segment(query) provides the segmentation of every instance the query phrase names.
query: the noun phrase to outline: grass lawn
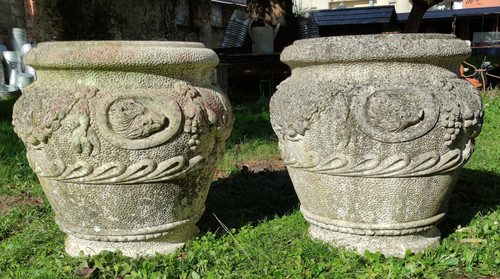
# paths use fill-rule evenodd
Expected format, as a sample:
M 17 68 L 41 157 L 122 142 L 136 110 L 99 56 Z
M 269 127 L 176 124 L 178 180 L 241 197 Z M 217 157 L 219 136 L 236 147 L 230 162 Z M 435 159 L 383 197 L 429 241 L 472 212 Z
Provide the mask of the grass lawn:
M 126 258 L 118 252 L 105 252 L 90 258 L 72 258 L 64 253 L 64 235 L 54 223 L 54 214 L 26 160 L 24 146 L 14 133 L 10 118 L 14 99 L 0 100 L 0 278 L 242 278 L 498 278 L 500 272 L 500 98 L 484 97 L 485 123 L 481 134 L 476 141 L 476 151 L 465 167 L 450 200 L 448 215 L 439 226 L 443 236 L 440 247 L 417 254 L 408 253 L 404 259 L 383 256 L 379 253 L 361 255 L 336 249 L 331 246 L 310 239 L 307 233 L 308 225 L 298 209 L 298 201 L 289 178 L 280 161 L 277 140 L 270 127 L 267 100 L 261 100 L 256 104 L 235 106 L 234 111 L 236 116 L 235 129 L 229 141 L 226 154 L 218 169 L 206 203 L 207 210 L 198 224 L 201 231 L 196 238 L 174 254 L 150 257 Z M 215 216 L 229 229 L 224 230 Z

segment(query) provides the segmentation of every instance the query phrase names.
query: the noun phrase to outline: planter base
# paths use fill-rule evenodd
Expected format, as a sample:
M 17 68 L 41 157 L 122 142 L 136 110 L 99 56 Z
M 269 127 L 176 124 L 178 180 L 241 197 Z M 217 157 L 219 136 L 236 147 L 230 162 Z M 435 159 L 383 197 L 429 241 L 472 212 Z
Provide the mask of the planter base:
M 181 229 L 173 231 L 167 235 L 160 237 L 142 241 L 99 241 L 83 239 L 70 235 L 69 234 L 65 242 L 65 250 L 70 256 L 77 257 L 79 256 L 80 251 L 83 251 L 85 256 L 94 256 L 105 250 L 113 252 L 117 250 L 121 251 L 124 256 L 132 257 L 141 256 L 155 256 L 156 253 L 163 254 L 169 254 L 174 252 L 179 248 L 183 247 L 186 241 L 193 238 L 199 231 L 198 227 L 194 226 L 189 227 L 185 227 Z
M 309 234 L 314 238 L 330 243 L 334 246 L 340 248 L 345 248 L 348 250 L 356 250 L 357 253 L 362 254 L 367 250 L 373 253 L 379 251 L 386 256 L 393 256 L 403 258 L 405 255 L 407 250 L 410 249 L 414 253 L 424 252 L 427 247 L 435 247 L 439 245 L 440 235 L 440 231 L 436 228 L 417 234 L 398 236 L 368 236 L 343 233 L 331 231 L 314 225 L 309 228 Z

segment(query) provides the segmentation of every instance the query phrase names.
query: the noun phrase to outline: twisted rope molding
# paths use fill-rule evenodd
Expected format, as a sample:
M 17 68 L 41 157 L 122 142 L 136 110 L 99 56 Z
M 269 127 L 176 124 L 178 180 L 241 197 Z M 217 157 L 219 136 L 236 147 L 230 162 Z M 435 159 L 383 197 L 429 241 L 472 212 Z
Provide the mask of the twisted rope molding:
M 39 171 L 37 173 L 42 176 L 46 177 L 53 180 L 66 182 L 86 184 L 125 184 L 148 183 L 153 183 L 171 180 L 182 176 L 188 172 L 198 168 L 200 164 L 204 159 L 202 156 L 198 155 L 188 160 L 182 156 L 177 156 L 161 162 L 157 163 L 150 159 L 145 159 L 128 166 L 120 162 L 108 162 L 98 167 L 94 167 L 87 162 L 83 161 L 78 161 L 66 169 L 61 161 L 59 165 L 64 169 L 60 175 L 54 176 L 47 175 Z
M 340 176 L 363 177 L 405 177 L 426 176 L 432 174 L 444 173 L 452 171 L 460 167 L 469 158 L 473 148 L 473 144 L 469 143 L 463 152 L 457 148 L 442 155 L 435 151 L 427 152 L 411 158 L 408 154 L 397 154 L 384 159 L 379 158 L 377 154 L 366 154 L 358 161 L 344 155 L 335 155 L 320 161 L 316 153 L 310 156 L 316 162 L 311 164 L 298 161 L 293 153 L 285 154 L 284 159 L 286 166 L 290 167 L 316 173 Z

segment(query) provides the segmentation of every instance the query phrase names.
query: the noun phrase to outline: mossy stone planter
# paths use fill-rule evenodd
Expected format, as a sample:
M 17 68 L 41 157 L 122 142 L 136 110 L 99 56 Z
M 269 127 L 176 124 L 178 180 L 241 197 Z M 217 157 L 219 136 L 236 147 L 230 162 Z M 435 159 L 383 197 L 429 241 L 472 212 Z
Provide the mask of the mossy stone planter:
M 450 35 L 428 34 L 393 34 L 320 38 L 297 41 L 282 52 L 281 59 L 292 68 L 292 76 L 280 84 L 270 103 L 272 125 L 279 138 L 280 149 L 300 201 L 302 214 L 311 224 L 309 231 L 311 236 L 334 244 L 339 247 L 355 248 L 362 254 L 365 250 L 380 251 L 385 255 L 404 256 L 407 249 L 417 252 L 438 244 L 440 234 L 436 226 L 445 216 L 447 203 L 462 166 L 469 159 L 474 148 L 474 139 L 481 130 L 483 111 L 481 100 L 473 86 L 458 76 L 459 64 L 471 54 L 469 44 Z
M 172 42 L 98 41 L 92 42 L 58 42 L 42 43 L 26 55 L 25 62 L 37 69 L 38 81 L 27 88 L 14 107 L 13 122 L 16 132 L 25 143 L 30 164 L 37 175 L 56 215 L 56 221 L 62 231 L 68 234 L 65 251 L 76 257 L 81 250 L 88 256 L 104 250 L 120 250 L 126 255 L 130 256 L 172 252 L 197 232 L 196 222 L 204 211 L 204 204 L 215 169 L 224 152 L 225 142 L 232 128 L 233 117 L 229 101 L 219 88 L 210 84 L 209 71 L 219 62 L 216 54 L 199 43 Z

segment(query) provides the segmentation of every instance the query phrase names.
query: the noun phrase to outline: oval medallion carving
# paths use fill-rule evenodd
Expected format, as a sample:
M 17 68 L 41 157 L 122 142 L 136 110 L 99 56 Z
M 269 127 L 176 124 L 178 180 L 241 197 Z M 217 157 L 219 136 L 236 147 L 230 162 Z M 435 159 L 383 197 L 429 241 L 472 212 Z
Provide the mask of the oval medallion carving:
M 422 136 L 429 132 L 436 125 L 439 115 L 439 108 L 434 95 L 423 88 L 405 88 L 401 89 L 385 89 L 366 92 L 357 97 L 354 111 L 356 120 L 361 130 L 373 139 L 378 141 L 392 143 L 409 141 Z
M 182 118 L 182 114 L 178 104 L 163 97 L 153 96 L 127 95 L 123 94 L 121 97 L 107 100 L 99 105 L 96 117 L 99 131 L 105 139 L 115 146 L 127 149 L 144 149 L 154 147 L 163 143 L 171 139 L 179 130 Z
M 158 113 L 147 108 L 133 99 L 122 99 L 114 102 L 110 107 L 108 114 L 109 122 L 113 131 L 128 139 L 134 140 L 145 138 L 161 130 L 164 126 L 168 126 L 168 119 L 162 113 Z

